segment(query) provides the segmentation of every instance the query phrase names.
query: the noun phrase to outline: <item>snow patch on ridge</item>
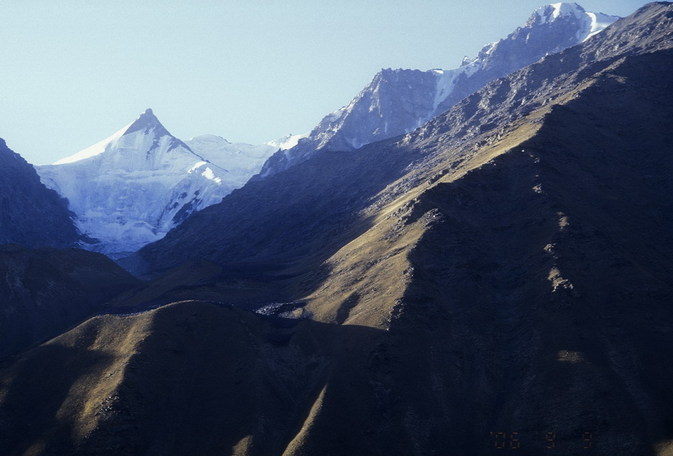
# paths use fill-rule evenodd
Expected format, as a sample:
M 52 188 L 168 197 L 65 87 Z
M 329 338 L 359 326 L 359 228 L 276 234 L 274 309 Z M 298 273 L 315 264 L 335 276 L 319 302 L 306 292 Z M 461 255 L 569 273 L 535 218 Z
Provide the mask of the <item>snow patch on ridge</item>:
M 286 150 L 296 146 L 301 139 L 308 137 L 308 134 L 298 134 L 296 135 L 290 134 L 286 136 L 266 143 L 265 144 L 280 150 Z
M 439 105 L 448 98 L 454 90 L 456 82 L 460 76 L 469 77 L 473 75 L 481 66 L 480 62 L 476 59 L 469 61 L 463 60 L 463 65 L 455 69 L 449 70 L 445 70 L 437 69 L 431 70 L 437 77 L 434 101 L 433 102 L 433 108 L 427 119 L 423 119 L 423 123 L 434 116 Z M 494 43 L 488 47 L 490 51 L 495 47 Z
M 578 42 L 583 42 L 595 35 L 620 18 L 617 16 L 613 16 L 600 13 L 587 12 L 581 6 L 576 3 L 553 3 L 539 8 L 535 11 L 534 16 L 539 24 L 547 24 L 563 18 L 573 17 L 581 23 L 581 28 L 577 33 L 577 38 Z
M 576 3 L 554 3 L 540 7 L 534 12 L 538 15 L 541 24 L 552 22 L 562 17 L 573 16 L 580 19 L 587 13 L 581 6 Z
M 620 17 L 608 15 L 601 13 L 597 13 L 587 12 L 586 14 L 590 21 L 586 35 L 582 41 L 585 41 L 595 35 L 599 33 L 608 26 L 615 22 Z

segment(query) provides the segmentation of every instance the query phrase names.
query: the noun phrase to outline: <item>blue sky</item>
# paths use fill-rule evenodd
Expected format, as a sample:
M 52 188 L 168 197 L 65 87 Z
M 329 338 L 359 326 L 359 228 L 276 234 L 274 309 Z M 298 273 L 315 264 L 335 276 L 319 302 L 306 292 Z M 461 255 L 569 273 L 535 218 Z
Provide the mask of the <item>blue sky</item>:
M 342 0 L 335 2 L 300 0 L 271 1 L 253 0 L 232 1 L 112 0 L 100 3 L 88 0 L 3 0 L 0 4 L 0 62 L 0 137 L 31 163 L 44 164 L 72 154 L 112 134 L 150 107 L 170 132 L 184 140 L 200 134 L 217 134 L 233 142 L 261 143 L 292 133 L 307 133 L 326 114 L 348 103 L 381 68 L 455 68 L 464 55 L 473 57 L 484 44 L 500 39 L 525 22 L 533 10 L 546 2 L 538 0 L 473 0 L 461 2 L 446 0 Z M 577 2 L 587 10 L 625 16 L 647 2 L 636 0 L 589 0 Z

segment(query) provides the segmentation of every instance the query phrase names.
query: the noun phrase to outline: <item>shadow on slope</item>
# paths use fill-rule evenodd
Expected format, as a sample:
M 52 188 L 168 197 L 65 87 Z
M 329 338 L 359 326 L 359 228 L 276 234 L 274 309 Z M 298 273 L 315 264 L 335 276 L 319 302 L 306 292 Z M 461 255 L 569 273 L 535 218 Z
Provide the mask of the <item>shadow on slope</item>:
M 7 456 L 30 455 L 49 455 L 76 454 L 76 444 L 73 440 L 77 419 L 77 411 L 71 408 L 81 391 L 73 387 L 83 378 L 106 367 L 112 360 L 112 354 L 104 351 L 91 349 L 87 346 L 91 335 L 84 333 L 79 347 L 69 347 L 57 345 L 43 345 L 35 348 L 16 361 L 6 360 L 0 365 L 0 453 Z
M 208 208 L 194 215 L 160 242 L 145 247 L 136 256 L 125 261 L 125 267 L 135 263 L 136 268 L 146 260 L 145 271 L 154 270 L 155 281 L 131 299 L 140 303 L 144 298 L 164 303 L 177 299 L 195 299 L 220 300 L 241 305 L 251 305 L 276 301 L 290 301 L 309 294 L 329 273 L 324 263 L 335 251 L 370 228 L 372 221 L 361 213 L 388 184 L 404 175 L 410 163 L 423 157 L 425 151 L 401 146 L 389 141 L 369 146 L 366 152 L 358 151 L 337 152 L 325 151 L 308 161 L 262 181 L 252 182 L 230 194 L 221 204 Z M 207 283 L 195 276 L 193 284 L 181 278 L 194 275 L 190 268 L 206 268 Z M 174 278 L 181 290 L 170 287 Z M 163 277 L 156 272 L 160 267 Z
M 5 279 L 0 282 L 0 357 L 10 355 L 56 335 L 103 309 L 104 303 L 116 295 L 140 282 L 105 256 L 77 249 L 29 249 L 14 245 L 0 246 L 0 275 Z
M 43 185 L 33 166 L 20 156 L 7 147 L 4 139 L 0 138 L 0 244 L 16 243 L 30 247 L 74 247 L 82 237 L 73 221 L 74 214 L 68 210 L 68 201 Z
M 594 454 L 659 454 L 673 438 L 673 394 L 668 386 L 673 370 L 664 360 L 673 356 L 673 288 L 671 284 L 673 249 L 673 157 L 670 153 L 673 142 L 673 87 L 669 75 L 673 68 L 670 52 L 625 59 L 575 100 L 554 108 L 535 137 L 453 183 L 441 183 L 421 196 L 416 216 L 436 210 L 435 222 L 409 257 L 414 268 L 412 282 L 391 325 L 391 334 L 397 335 L 398 361 L 390 363 L 387 387 L 395 397 L 406 397 L 411 389 L 425 396 L 402 411 L 421 448 L 459 447 L 467 454 L 491 454 L 498 445 L 532 455 L 544 452 L 553 434 L 556 450 L 579 455 L 591 435 Z
M 384 331 L 355 326 L 329 325 L 315 322 L 266 318 L 234 308 L 200 302 L 183 302 L 163 307 L 141 315 L 96 317 L 49 344 L 32 349 L 15 362 L 0 367 L 0 448 L 4 454 L 204 454 L 293 454 L 298 448 L 317 444 L 360 454 L 378 454 L 374 442 L 363 448 L 367 433 L 389 415 L 375 401 L 377 385 L 371 376 L 370 354 L 386 335 Z M 308 433 L 316 416 L 326 414 L 332 425 Z M 144 327 L 141 320 L 151 322 Z

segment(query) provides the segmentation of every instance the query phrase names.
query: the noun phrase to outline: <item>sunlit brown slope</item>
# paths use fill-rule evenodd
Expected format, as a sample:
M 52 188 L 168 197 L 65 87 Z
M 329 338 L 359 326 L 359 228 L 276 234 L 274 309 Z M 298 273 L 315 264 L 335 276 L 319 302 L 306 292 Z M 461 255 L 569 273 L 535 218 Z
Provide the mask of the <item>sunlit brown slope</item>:
M 570 455 L 582 451 L 582 432 L 591 432 L 596 438 L 595 454 L 653 454 L 673 438 L 673 397 L 668 381 L 673 371 L 663 360 L 673 355 L 673 217 L 672 110 L 673 86 L 666 74 L 673 69 L 670 54 L 629 59 L 602 76 L 573 99 L 551 110 L 536 135 L 456 180 L 449 173 L 378 225 L 379 237 L 355 240 L 353 245 L 366 241 L 361 250 L 346 247 L 331 259 L 341 273 L 330 278 L 309 305 L 324 318 L 378 326 L 382 307 L 388 307 L 391 320 L 383 386 L 398 416 L 407 417 L 407 439 L 423 448 L 461 448 L 464 454 L 488 454 L 489 432 L 518 432 L 523 455 L 544 452 L 546 432 L 555 432 L 558 450 Z M 378 262 L 361 263 L 357 252 L 388 251 Z M 394 254 L 404 238 L 417 239 L 406 255 Z M 424 392 L 423 400 L 406 401 L 410 391 Z M 375 299 L 397 289 L 390 299 Z
M 373 345 L 384 333 L 368 328 L 321 324 L 307 320 L 293 321 L 270 320 L 241 310 L 199 302 L 183 302 L 144 313 L 127 316 L 100 316 L 53 340 L 26 353 L 21 360 L 0 370 L 0 451 L 3 455 L 34 454 L 214 454 L 282 454 L 298 434 L 302 434 L 305 421 L 324 400 L 332 381 L 345 382 L 357 389 L 369 388 L 366 377 L 347 376 L 367 368 L 366 354 L 360 347 Z M 365 402 L 359 410 L 369 416 L 371 405 Z

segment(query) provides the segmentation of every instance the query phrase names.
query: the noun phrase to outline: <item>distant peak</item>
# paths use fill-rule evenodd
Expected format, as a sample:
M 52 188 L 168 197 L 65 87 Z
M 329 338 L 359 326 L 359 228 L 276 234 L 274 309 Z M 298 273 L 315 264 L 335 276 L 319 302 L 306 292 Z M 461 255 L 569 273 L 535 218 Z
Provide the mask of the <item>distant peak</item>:
M 276 140 L 267 142 L 266 145 L 277 148 L 282 150 L 286 150 L 291 148 L 297 145 L 300 140 L 305 138 L 309 136 L 308 134 L 289 134 L 285 136 Z
M 391 68 L 382 68 L 377 74 L 382 76 L 398 74 L 405 71 L 404 69 L 398 68 L 395 69 Z
M 221 136 L 210 134 L 204 134 L 190 138 L 188 142 L 192 143 L 193 142 L 203 143 L 218 144 L 231 144 L 231 142 Z
M 533 14 L 533 18 L 539 18 L 541 23 L 553 22 L 560 18 L 571 16 L 580 17 L 586 14 L 585 8 L 576 3 L 562 3 L 553 3 L 539 7 Z
M 571 9 L 576 9 L 581 11 L 585 11 L 583 7 L 577 3 L 573 2 L 559 2 L 557 3 L 552 3 L 549 5 L 559 10 L 564 9 L 566 10 Z
M 466 66 L 470 64 L 475 60 L 468 57 L 469 56 L 464 56 L 462 60 L 460 65 L 461 67 Z
M 136 121 L 137 122 L 142 121 L 146 123 L 152 123 L 156 124 L 160 122 L 158 120 L 157 118 L 154 114 L 152 109 L 148 108 L 140 115 Z
M 148 133 L 153 129 L 157 137 L 165 136 L 170 134 L 160 122 L 154 114 L 152 109 L 148 108 L 128 127 L 124 134 L 127 134 L 142 130 Z

